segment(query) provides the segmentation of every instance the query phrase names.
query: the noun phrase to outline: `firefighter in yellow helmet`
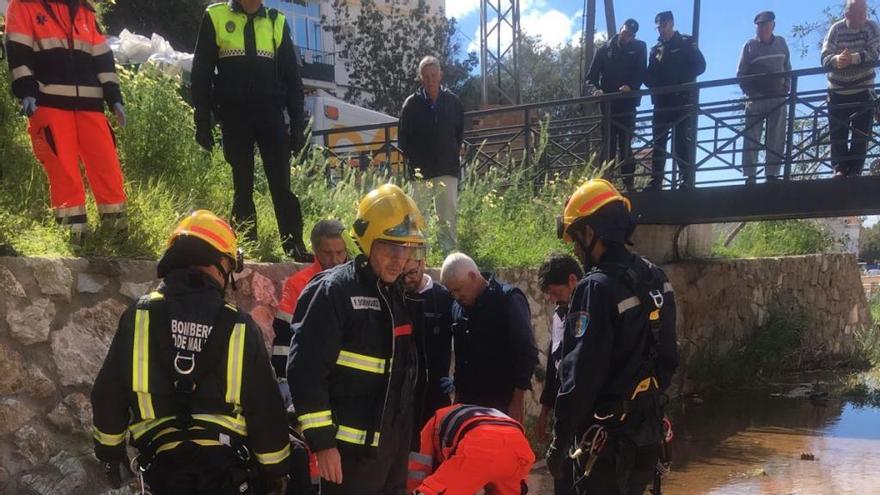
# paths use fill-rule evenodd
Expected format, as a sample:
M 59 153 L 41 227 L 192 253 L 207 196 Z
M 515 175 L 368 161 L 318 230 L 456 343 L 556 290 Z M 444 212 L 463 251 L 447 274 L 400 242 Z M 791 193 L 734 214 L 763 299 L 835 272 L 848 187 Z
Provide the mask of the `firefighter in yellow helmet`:
M 309 447 L 317 455 L 322 495 L 369 495 L 406 493 L 407 461 L 413 428 L 414 396 L 418 375 L 418 356 L 411 315 L 405 304 L 402 275 L 405 263 L 411 259 L 423 259 L 425 254 L 424 221 L 413 200 L 395 185 L 385 184 L 370 192 L 361 200 L 353 227 L 353 236 L 362 253 L 353 260 L 320 273 L 306 286 L 293 315 L 293 335 L 287 371 L 287 376 L 297 416 Z
M 289 448 L 286 416 L 261 333 L 248 315 L 225 302 L 224 295 L 234 272 L 241 271 L 243 262 L 235 234 L 226 222 L 207 210 L 198 210 L 185 217 L 173 232 L 156 271 L 163 282 L 155 292 L 145 295 L 125 311 L 92 391 L 95 453 L 104 464 L 111 483 L 118 487 L 128 468 L 127 443 L 137 449 L 136 467 L 153 494 L 248 494 L 281 493 L 288 468 Z
M 566 319 L 562 347 L 563 358 L 559 370 L 561 386 L 555 404 L 554 439 L 547 453 L 547 465 L 553 475 L 574 487 L 573 494 L 641 495 L 650 483 L 660 484 L 655 474 L 665 438 L 663 415 L 664 393 L 677 366 L 677 351 L 675 325 L 676 311 L 672 287 L 662 269 L 626 249 L 635 227 L 629 200 L 620 194 L 610 182 L 594 178 L 580 186 L 568 200 L 558 224 L 558 237 L 575 244 L 575 252 L 585 266 L 587 274 L 574 291 Z

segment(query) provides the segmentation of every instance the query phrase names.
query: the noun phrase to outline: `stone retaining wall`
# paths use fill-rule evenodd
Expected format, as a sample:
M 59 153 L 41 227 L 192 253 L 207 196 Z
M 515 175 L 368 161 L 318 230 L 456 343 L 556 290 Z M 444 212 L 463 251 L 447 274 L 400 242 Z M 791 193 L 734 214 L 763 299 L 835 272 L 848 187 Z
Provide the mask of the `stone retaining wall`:
M 0 258 L 0 494 L 34 494 L 57 495 L 122 493 L 109 490 L 91 453 L 91 410 L 87 394 L 108 348 L 120 313 L 139 296 L 156 286 L 153 261 L 19 258 Z M 775 304 L 806 309 L 810 323 L 805 333 L 808 345 L 841 355 L 856 350 L 856 333 L 870 327 L 870 316 L 854 258 L 843 254 L 786 258 L 726 261 L 718 260 L 677 263 L 664 266 L 676 289 L 679 303 L 679 338 L 683 351 L 709 344 L 725 350 L 762 322 Z M 293 265 L 252 264 L 239 277 L 235 303 L 251 313 L 269 343 L 272 335 L 271 324 L 282 280 L 296 269 Z M 548 324 L 553 310 L 540 294 L 533 270 L 500 270 L 497 276 L 522 288 L 531 304 L 537 340 L 542 351 L 548 347 Z M 535 414 L 540 385 L 536 385 L 528 407 Z

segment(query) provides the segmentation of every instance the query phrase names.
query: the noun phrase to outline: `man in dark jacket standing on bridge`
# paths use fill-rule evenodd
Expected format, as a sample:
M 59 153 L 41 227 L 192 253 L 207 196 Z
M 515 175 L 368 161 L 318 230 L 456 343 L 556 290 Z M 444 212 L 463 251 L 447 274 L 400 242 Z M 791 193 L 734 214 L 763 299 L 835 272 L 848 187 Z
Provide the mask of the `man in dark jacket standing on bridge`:
M 831 160 L 835 170 L 835 177 L 843 177 L 860 174 L 864 165 L 871 128 L 873 112 L 871 88 L 875 81 L 874 65 L 880 58 L 880 28 L 877 23 L 867 18 L 868 8 L 865 0 L 847 0 L 845 8 L 845 18 L 832 25 L 823 43 L 821 55 L 822 64 L 828 71 L 828 81 L 830 116 Z M 850 127 L 852 127 L 852 140 L 850 144 Z
M 464 120 L 463 107 L 457 96 L 446 88 L 441 86 L 442 74 L 439 60 L 431 55 L 420 60 L 418 71 L 422 87 L 404 102 L 400 115 L 398 136 L 400 148 L 405 155 L 413 178 L 420 179 L 416 184 L 416 200 L 422 209 L 427 197 L 433 197 L 439 224 L 438 240 L 444 253 L 452 251 L 456 245 L 457 206 L 458 184 L 460 173 L 460 151 L 463 140 Z
M 683 188 L 693 187 L 695 180 L 694 160 L 695 118 L 691 114 L 693 105 L 697 103 L 697 93 L 693 90 L 651 95 L 654 106 L 653 123 L 653 135 L 654 145 L 652 165 L 652 178 L 648 190 L 661 190 L 664 177 L 667 154 L 666 149 L 670 133 L 673 134 L 672 154 L 674 159 L 678 164 Z M 706 62 L 694 39 L 675 30 L 673 12 L 665 11 L 655 16 L 655 23 L 660 36 L 657 44 L 651 49 L 645 80 L 646 86 L 653 89 L 693 82 L 706 70 Z
M 586 82 L 598 90 L 598 94 L 638 91 L 641 87 L 646 67 L 646 45 L 643 41 L 634 39 L 640 25 L 633 19 L 628 19 L 624 23 L 619 32 L 599 49 L 587 75 Z M 620 174 L 627 190 L 633 189 L 635 164 L 632 157 L 631 144 L 636 115 L 636 107 L 640 104 L 641 96 L 615 99 L 601 106 L 603 111 L 608 110 L 607 118 L 611 118 L 610 135 L 607 139 L 610 148 L 606 151 L 607 158 L 620 166 Z

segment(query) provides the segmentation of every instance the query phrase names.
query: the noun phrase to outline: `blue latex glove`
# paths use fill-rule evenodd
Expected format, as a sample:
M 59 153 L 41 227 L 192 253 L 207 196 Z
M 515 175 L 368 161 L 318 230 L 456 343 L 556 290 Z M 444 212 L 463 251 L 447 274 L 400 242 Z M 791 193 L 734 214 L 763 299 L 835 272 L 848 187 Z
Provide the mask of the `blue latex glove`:
M 448 376 L 446 377 L 442 377 L 439 382 L 440 386 L 442 392 L 446 394 L 451 394 L 455 392 L 455 388 L 454 379 Z
M 286 381 L 278 382 L 279 391 L 281 394 L 284 404 L 285 411 L 292 403 L 292 398 L 289 387 L 288 383 Z
M 36 100 L 34 97 L 26 96 L 21 101 L 22 113 L 28 117 L 33 116 L 37 109 Z
M 127 117 L 124 110 L 124 106 L 120 102 L 116 102 L 113 106 L 114 112 L 116 116 L 119 127 L 122 128 L 126 127 L 127 123 Z

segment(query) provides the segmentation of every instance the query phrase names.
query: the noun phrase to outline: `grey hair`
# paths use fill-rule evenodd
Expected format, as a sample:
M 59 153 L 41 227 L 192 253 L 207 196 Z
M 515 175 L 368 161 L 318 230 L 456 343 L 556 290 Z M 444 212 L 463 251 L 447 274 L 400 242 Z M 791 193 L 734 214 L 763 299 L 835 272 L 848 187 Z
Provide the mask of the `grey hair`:
M 867 1 L 865 0 L 846 0 L 844 11 L 845 13 L 850 11 L 853 6 L 858 3 L 859 4 L 864 4 L 867 9 Z
M 441 282 L 445 284 L 450 281 L 460 279 L 470 273 L 474 273 L 479 274 L 479 269 L 473 259 L 461 252 L 456 252 L 447 256 L 442 264 L 440 276 Z
M 430 66 L 437 66 L 438 70 L 442 70 L 440 60 L 436 57 L 428 55 L 422 58 L 418 66 L 418 70 L 417 77 L 421 77 L 422 71 L 425 67 Z
M 316 223 L 312 229 L 310 236 L 310 239 L 312 246 L 313 251 L 320 242 L 322 238 L 340 238 L 345 230 L 345 226 L 340 221 L 333 219 L 325 219 Z

